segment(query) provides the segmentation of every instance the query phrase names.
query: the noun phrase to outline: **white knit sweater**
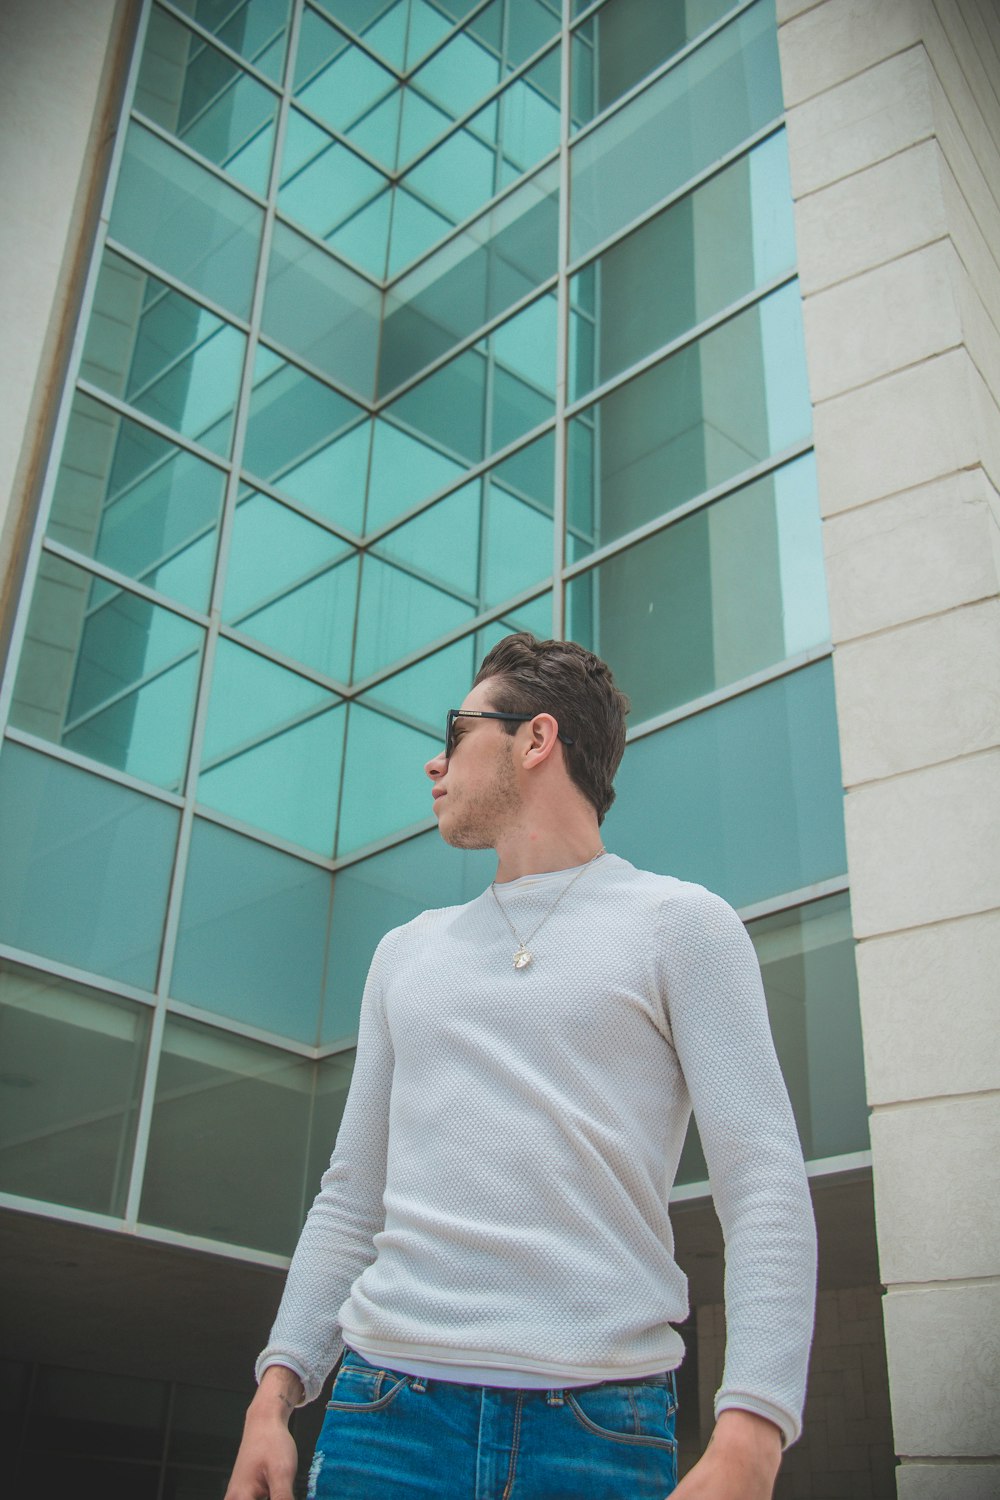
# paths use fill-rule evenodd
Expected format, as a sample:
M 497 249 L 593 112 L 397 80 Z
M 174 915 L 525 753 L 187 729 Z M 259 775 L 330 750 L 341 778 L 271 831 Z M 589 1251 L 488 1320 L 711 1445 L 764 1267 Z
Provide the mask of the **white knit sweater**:
M 745 930 L 730 906 L 701 887 L 644 872 L 609 853 L 583 873 L 531 942 L 532 964 L 513 969 L 514 940 L 489 890 L 467 905 L 429 911 L 383 938 L 372 964 L 362 1006 L 356 1067 L 335 1150 L 299 1240 L 269 1344 L 257 1363 L 289 1365 L 314 1400 L 344 1340 L 373 1360 L 505 1372 L 553 1385 L 641 1376 L 678 1365 L 684 1344 L 672 1325 L 688 1313 L 686 1279 L 674 1260 L 668 1201 L 693 1104 L 726 1243 L 727 1354 L 716 1410 L 742 1406 L 778 1422 L 788 1442 L 799 1434 L 814 1299 L 815 1237 L 801 1150 L 772 1045 L 756 957 Z M 498 892 L 518 934 L 530 934 L 574 872 L 562 871 L 506 883 Z

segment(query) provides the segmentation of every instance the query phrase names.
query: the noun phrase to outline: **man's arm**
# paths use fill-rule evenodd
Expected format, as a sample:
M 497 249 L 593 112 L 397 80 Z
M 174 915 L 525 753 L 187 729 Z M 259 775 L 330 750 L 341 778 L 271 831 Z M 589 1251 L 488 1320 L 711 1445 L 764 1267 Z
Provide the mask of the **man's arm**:
M 771 1493 L 783 1443 L 799 1436 L 815 1291 L 815 1234 L 807 1181 L 793 1116 L 774 1052 L 757 958 L 743 924 L 725 901 L 692 886 L 682 898 L 664 904 L 661 955 L 670 1030 L 688 1088 L 707 1161 L 713 1198 L 726 1241 L 726 1363 L 716 1402 L 717 1424 L 711 1445 L 677 1492 L 685 1500 L 711 1494 L 714 1500 L 765 1500 Z
M 297 1449 L 288 1427 L 292 1411 L 303 1401 L 304 1393 L 301 1381 L 291 1370 L 279 1365 L 271 1365 L 264 1372 L 245 1419 L 243 1437 L 224 1500 L 293 1500 L 293 1484 L 297 1468 Z

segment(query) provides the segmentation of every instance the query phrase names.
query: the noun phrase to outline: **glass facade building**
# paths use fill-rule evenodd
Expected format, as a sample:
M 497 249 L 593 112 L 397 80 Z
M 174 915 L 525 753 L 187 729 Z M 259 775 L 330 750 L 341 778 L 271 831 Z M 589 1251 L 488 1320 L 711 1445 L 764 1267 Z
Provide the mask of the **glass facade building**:
M 867 1163 L 868 1137 L 822 549 L 773 0 L 598 0 L 159 0 L 142 6 L 122 117 L 3 693 L 0 759 L 0 1204 L 268 1266 L 283 1266 L 333 1141 L 350 1077 L 362 980 L 380 935 L 424 908 L 472 898 L 492 876 L 488 857 L 444 848 L 434 828 L 422 763 L 440 748 L 445 710 L 464 697 L 483 652 L 512 629 L 573 638 L 606 657 L 633 701 L 629 742 L 605 842 L 636 865 L 708 884 L 744 915 L 761 961 L 773 1027 L 806 1153 L 817 1177 Z M 680 1202 L 706 1196 L 705 1167 L 692 1134 L 677 1187 Z

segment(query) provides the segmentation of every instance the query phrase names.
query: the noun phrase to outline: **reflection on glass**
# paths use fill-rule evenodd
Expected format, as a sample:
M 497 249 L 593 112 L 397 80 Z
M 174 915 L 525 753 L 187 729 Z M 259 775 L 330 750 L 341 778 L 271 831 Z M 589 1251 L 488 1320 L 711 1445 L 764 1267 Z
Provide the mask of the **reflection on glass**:
M 28 622 L 12 706 L 12 724 L 157 785 L 178 790 L 185 770 L 204 631 L 198 626 L 125 590 L 112 589 L 81 569 L 43 553 Z
M 576 399 L 757 288 L 794 268 L 795 251 L 791 193 L 784 133 L 774 135 L 632 233 L 571 278 L 571 399 Z
M 170 993 L 175 998 L 259 1028 L 306 1043 L 317 1043 L 331 876 L 319 868 L 197 817 L 194 822 Z
M 857 982 L 848 898 L 845 893 L 750 922 L 747 926 L 760 962 L 771 1027 L 806 1159 L 813 1161 L 869 1149 L 869 1140 Z M 694 1127 L 686 1140 L 678 1182 L 705 1181 L 708 1172 Z
M 207 609 L 225 479 L 223 472 L 89 397 L 79 394 L 75 399 L 56 482 L 48 533 L 55 540 L 192 607 Z
M 571 422 L 569 433 L 567 507 L 571 561 L 751 468 L 810 435 L 811 421 L 798 284 L 793 281 L 617 389 Z
M 342 256 L 353 261 L 373 277 L 384 276 L 389 229 L 391 192 L 389 180 L 362 158 L 293 108 L 289 113 L 278 201 L 279 211 L 295 219 Z M 340 281 L 350 284 L 346 272 Z
M 634 723 L 644 721 L 828 640 L 819 511 L 813 462 L 810 456 L 699 510 L 572 580 L 566 592 L 570 635 L 607 659 L 628 663 L 628 687 Z
M 304 10 L 295 69 L 294 95 L 302 104 L 340 134 L 361 147 L 391 171 L 395 168 L 399 120 L 400 85 L 397 76 L 350 42 L 349 38 L 311 9 Z
M 550 419 L 554 412 L 556 328 L 556 295 L 548 294 L 530 305 L 386 406 L 377 422 L 370 478 L 366 530 L 376 530 L 459 477 L 465 468 L 513 442 Z
M 236 507 L 223 609 L 223 621 L 275 650 L 345 683 L 349 679 L 357 599 L 358 557 L 343 540 L 266 496 L 250 490 L 241 497 Z
M 248 317 L 264 212 L 248 198 L 133 121 L 129 128 L 109 229 L 110 236 L 205 297 L 243 318 Z
M 473 602 L 422 578 L 409 570 L 390 565 L 369 554 L 363 559 L 357 643 L 353 675 L 355 680 L 364 679 L 424 645 L 472 620 L 478 612 Z
M 286 31 L 288 15 L 288 0 L 242 0 L 234 5 L 231 0 L 175 0 L 176 6 L 269 77 L 276 80 L 280 79 L 284 60 Z
M 472 604 L 474 613 L 480 613 L 533 586 L 552 572 L 552 502 L 554 471 L 554 439 L 551 432 L 475 480 L 457 490 L 387 535 L 371 550 L 378 556 L 412 568 L 427 580 Z M 423 639 L 433 639 L 433 633 L 415 619 L 411 649 Z
M 439 5 L 433 0 L 315 0 L 319 7 L 341 25 L 360 37 L 395 69 L 413 68 L 423 55 L 445 35 L 454 23 L 459 23 L 478 0 L 449 0 L 448 5 Z
M 81 367 L 81 377 L 125 401 L 133 407 L 224 457 L 229 454 L 237 392 L 245 345 L 245 336 L 198 304 L 112 252 L 106 250 L 97 286 Z
M 350 706 L 345 762 L 344 791 L 338 831 L 337 852 L 339 857 L 421 821 L 430 813 L 429 785 L 423 769 L 425 762 L 440 751 L 440 735 L 430 735 L 401 721 L 352 702 Z M 386 788 L 392 788 L 391 798 L 386 796 Z
M 270 1046 L 172 1016 L 167 1020 L 160 1062 L 140 1212 L 141 1221 L 220 1241 L 278 1253 L 290 1253 L 301 1227 L 304 1194 L 301 1175 L 287 1170 L 290 1157 L 301 1160 L 308 1146 L 315 1064 Z M 269 1182 L 267 1213 L 260 1212 L 260 1182 Z
M 253 78 L 221 52 L 155 5 L 150 14 L 134 106 L 199 154 L 260 195 L 267 190 L 278 96 Z
M 532 291 L 555 273 L 558 230 L 557 200 L 558 186 L 556 169 L 548 167 L 412 272 L 395 283 L 386 300 L 379 368 L 379 392 L 388 392 Z
M 223 638 L 217 646 L 198 793 L 198 802 L 321 854 L 331 855 L 333 850 L 344 728 L 343 702 L 329 691 Z
M 776 118 L 783 108 L 773 9 L 760 0 L 574 146 L 571 153 L 572 257 L 584 254 Z
M 373 394 L 381 296 L 375 287 L 314 244 L 283 225 L 276 222 L 271 248 L 261 331 L 364 398 Z
M 739 908 L 842 874 L 846 868 L 842 810 L 843 799 L 831 666 L 825 659 L 630 743 L 616 782 L 618 797 L 606 820 L 605 843 L 639 867 L 702 883 Z M 632 689 L 630 664 L 609 662 L 626 693 Z
M 258 346 L 243 458 L 245 468 L 334 524 L 359 534 L 362 526 L 371 433 L 371 424 L 362 408 L 266 348 Z
M 178 821 L 176 808 L 13 743 L 6 743 L 0 756 L 0 845 L 4 856 L 0 870 L 0 942 L 149 990 L 154 984 Z
M 683 4 L 649 4 L 647 0 L 615 0 L 592 15 L 572 34 L 572 115 L 574 126 L 584 125 L 725 14 L 732 6 L 732 0 L 688 0 Z
M 0 960 L 0 1041 L 4 1062 L 0 1086 L 0 1191 L 117 1216 L 124 1212 L 151 1013 L 144 1008 Z

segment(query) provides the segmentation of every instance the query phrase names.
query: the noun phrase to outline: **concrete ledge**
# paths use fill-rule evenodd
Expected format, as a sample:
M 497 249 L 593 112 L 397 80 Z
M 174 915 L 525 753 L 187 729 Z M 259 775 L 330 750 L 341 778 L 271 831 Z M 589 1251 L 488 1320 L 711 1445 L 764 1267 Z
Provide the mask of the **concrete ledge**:
M 902 1457 L 996 1457 L 1000 1444 L 1000 1282 L 889 1291 L 883 1301 L 890 1389 L 906 1392 L 906 1400 L 893 1402 L 896 1450 Z
M 897 1500 L 995 1500 L 1000 1493 L 1000 1464 L 935 1464 L 907 1463 L 896 1469 Z

